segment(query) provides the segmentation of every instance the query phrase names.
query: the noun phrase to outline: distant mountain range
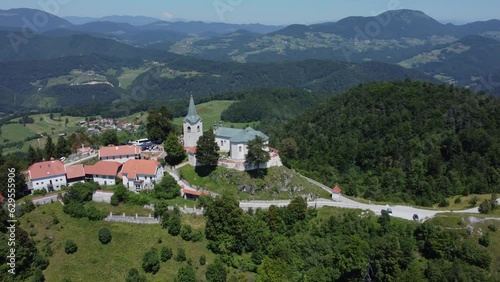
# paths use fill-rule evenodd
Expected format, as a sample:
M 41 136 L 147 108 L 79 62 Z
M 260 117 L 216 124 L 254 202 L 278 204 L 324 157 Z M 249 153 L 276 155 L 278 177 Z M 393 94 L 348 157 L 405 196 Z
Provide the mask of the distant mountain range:
M 139 16 L 128 16 L 112 15 L 114 16 L 109 16 L 98 18 L 88 17 L 84 17 L 72 16 L 64 17 L 64 19 L 70 22 L 75 25 L 80 25 L 92 22 L 108 22 L 123 23 L 127 23 L 134 26 L 140 26 L 156 22 L 161 20 L 156 18 L 151 17 Z

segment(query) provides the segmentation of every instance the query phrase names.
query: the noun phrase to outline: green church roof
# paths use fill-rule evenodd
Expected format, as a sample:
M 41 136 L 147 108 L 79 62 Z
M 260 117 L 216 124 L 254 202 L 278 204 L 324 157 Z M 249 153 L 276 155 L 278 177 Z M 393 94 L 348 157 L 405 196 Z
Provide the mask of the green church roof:
M 247 128 L 240 130 L 240 132 L 235 135 L 231 137 L 230 142 L 239 143 L 246 143 L 256 138 L 256 136 L 260 136 L 264 141 L 268 141 L 269 137 L 263 133 L 259 131 L 257 131 L 250 127 L 247 127 Z
M 199 122 L 200 121 L 202 121 L 202 119 L 197 113 L 193 98 L 191 95 L 190 100 L 190 102 L 187 116 L 184 118 L 184 122 L 186 122 L 192 125 L 193 125 Z

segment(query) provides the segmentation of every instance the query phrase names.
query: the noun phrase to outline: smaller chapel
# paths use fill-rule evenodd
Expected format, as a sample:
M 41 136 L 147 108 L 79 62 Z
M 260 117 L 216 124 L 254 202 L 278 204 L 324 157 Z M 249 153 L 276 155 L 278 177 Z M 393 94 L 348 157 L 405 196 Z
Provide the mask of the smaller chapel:
M 218 145 L 221 153 L 227 153 L 227 157 L 224 157 L 219 160 L 219 165 L 229 168 L 233 168 L 241 171 L 254 169 L 253 165 L 245 162 L 245 158 L 248 153 L 248 143 L 253 140 L 258 136 L 262 138 L 265 146 L 264 150 L 269 152 L 271 160 L 261 167 L 283 166 L 277 150 L 267 146 L 269 143 L 269 137 L 263 133 L 250 127 L 242 129 L 223 127 L 221 122 L 214 126 L 215 141 Z M 199 165 L 196 159 L 196 148 L 198 139 L 203 135 L 203 128 L 202 119 L 197 113 L 193 98 L 191 95 L 187 117 L 183 119 L 183 139 L 184 145 L 188 153 L 189 163 L 194 166 Z

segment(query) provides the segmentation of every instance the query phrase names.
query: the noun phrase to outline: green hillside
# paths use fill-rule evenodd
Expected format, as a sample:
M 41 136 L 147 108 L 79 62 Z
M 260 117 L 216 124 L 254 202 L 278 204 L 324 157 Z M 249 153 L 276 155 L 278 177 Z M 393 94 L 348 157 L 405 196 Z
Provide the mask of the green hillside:
M 276 135 L 271 137 L 281 150 L 283 159 L 291 166 L 327 184 L 343 184 L 345 194 L 376 200 L 412 202 L 421 205 L 431 205 L 446 197 L 459 194 L 500 192 L 499 149 L 500 99 L 494 96 L 474 94 L 469 90 L 407 80 L 403 82 L 389 82 L 361 85 L 345 93 L 335 96 L 318 106 L 313 107 L 285 124 Z

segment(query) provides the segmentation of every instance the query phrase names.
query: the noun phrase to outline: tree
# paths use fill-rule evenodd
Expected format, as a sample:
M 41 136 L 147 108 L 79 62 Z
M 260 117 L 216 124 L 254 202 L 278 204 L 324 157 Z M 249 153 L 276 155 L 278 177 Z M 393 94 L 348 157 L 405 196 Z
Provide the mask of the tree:
M 217 258 L 214 263 L 207 266 L 207 268 L 206 277 L 208 282 L 223 282 L 227 281 L 227 276 L 228 272 L 222 261 L 218 258 Z
M 264 148 L 265 146 L 263 137 L 257 136 L 252 140 L 248 142 L 248 152 L 246 156 L 245 155 L 246 162 L 255 164 L 257 167 L 258 175 L 260 175 L 260 164 L 263 163 L 267 163 L 270 159 L 270 157 L 269 152 L 265 151 Z
M 146 278 L 144 275 L 140 275 L 138 270 L 135 268 L 131 268 L 133 269 L 130 269 L 126 278 L 126 282 L 146 282 Z
M 223 195 L 222 197 L 218 196 L 209 205 L 206 210 L 206 215 L 207 220 L 205 232 L 207 240 L 210 240 L 209 247 L 213 252 L 227 254 L 230 252 L 241 253 L 244 244 L 245 222 L 243 217 L 243 213 L 239 206 L 239 202 L 231 196 L 227 195 Z
M 175 280 L 177 282 L 196 282 L 196 276 L 195 271 L 192 266 L 188 265 L 185 265 L 179 269 L 177 276 Z
M 163 145 L 164 145 L 165 152 L 167 153 L 167 158 L 166 156 L 165 160 L 169 165 L 174 166 L 182 162 L 186 157 L 186 152 L 183 146 L 179 143 L 178 138 L 173 132 L 170 132 L 166 140 Z
M 201 255 L 199 259 L 200 266 L 201 265 L 205 265 L 206 263 L 206 257 L 205 255 Z
M 161 200 L 165 199 L 173 199 L 179 196 L 180 196 L 180 187 L 177 183 L 173 177 L 168 174 L 165 174 L 160 182 L 161 183 L 156 183 L 154 186 L 153 193 L 154 197 Z
M 46 142 L 44 152 L 45 150 L 45 156 L 46 160 L 50 160 L 51 158 L 56 157 L 56 148 L 51 137 L 49 135 Z
M 71 254 L 76 252 L 78 248 L 76 244 L 73 240 L 68 239 L 68 240 L 65 241 L 64 249 L 67 254 Z
M 145 272 L 156 274 L 160 268 L 160 261 L 157 250 L 154 248 L 150 248 L 152 249 L 147 252 L 146 252 L 143 258 L 142 268 L 143 268 Z
M 56 157 L 60 157 L 67 156 L 71 154 L 71 149 L 67 140 L 62 136 L 61 135 L 58 139 L 56 147 Z
M 66 128 L 69 122 L 69 120 L 67 117 L 65 120 L 65 126 Z
M 257 271 L 257 277 L 256 281 L 259 282 L 271 281 L 276 282 L 283 282 L 290 281 L 291 275 L 289 269 L 289 265 L 285 261 L 280 258 L 276 259 L 271 259 L 266 256 Z
M 175 259 L 179 262 L 186 261 L 187 257 L 186 256 L 185 250 L 182 248 L 178 248 L 177 250 L 177 254 Z
M 111 145 L 115 145 L 119 144 L 119 142 L 116 130 L 107 130 L 103 132 L 100 137 L 101 141 L 100 143 L 104 145 L 105 146 Z
M 43 157 L 40 153 L 39 149 L 38 151 L 36 150 L 30 145 L 28 149 L 28 157 L 27 157 L 30 164 L 36 163 L 42 161 Z
M 287 138 L 282 140 L 279 149 L 280 147 L 280 152 L 287 158 L 295 158 L 297 155 L 298 150 L 298 146 L 296 142 L 293 138 Z
M 208 129 L 210 130 L 204 132 L 202 136 L 199 139 L 197 143 L 196 154 L 197 161 L 203 166 L 216 167 L 218 163 L 219 157 L 219 153 L 220 148 L 215 141 L 215 136 L 212 129 Z
M 108 228 L 101 228 L 99 231 L 98 235 L 99 241 L 103 244 L 107 244 L 112 240 L 112 236 L 111 233 Z
M 186 241 L 190 241 L 192 236 L 192 229 L 190 225 L 182 225 L 182 227 L 180 233 L 182 239 Z
M 153 110 L 150 111 L 147 120 L 146 131 L 147 129 L 148 138 L 151 140 L 164 140 L 169 134 L 173 129 L 172 123 L 172 119 L 173 119 L 172 115 L 166 107 L 162 106 L 159 111 Z
M 168 247 L 162 247 L 160 254 L 161 260 L 163 262 L 165 262 L 172 258 L 173 254 L 172 248 Z
M 0 171 L 4 172 L 0 174 L 0 194 L 6 196 L 9 194 L 9 189 L 14 183 L 15 193 L 15 198 L 18 199 L 24 196 L 24 193 L 26 185 L 24 176 L 21 169 L 22 161 L 14 156 L 10 156 L 6 158 L 0 155 Z
M 180 215 L 174 212 L 169 215 L 168 228 L 168 233 L 173 236 L 178 236 L 181 230 L 181 222 Z

